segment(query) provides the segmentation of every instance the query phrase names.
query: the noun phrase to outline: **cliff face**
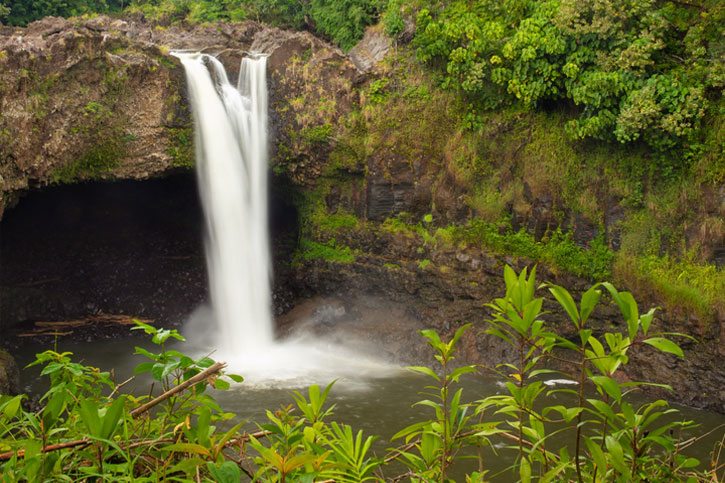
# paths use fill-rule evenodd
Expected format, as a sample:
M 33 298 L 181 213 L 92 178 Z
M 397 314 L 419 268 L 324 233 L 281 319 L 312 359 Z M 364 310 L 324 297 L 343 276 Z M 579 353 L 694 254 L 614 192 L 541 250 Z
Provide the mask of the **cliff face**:
M 244 51 L 259 50 L 271 54 L 269 62 L 273 93 L 274 125 L 281 139 L 294 147 L 296 157 L 321 157 L 325 153 L 313 153 L 314 143 L 305 143 L 304 131 L 334 122 L 353 102 L 352 85 L 360 79 L 358 69 L 336 49 L 306 33 L 291 33 L 268 28 L 255 23 L 224 24 L 186 29 L 147 24 L 141 19 L 120 20 L 101 16 L 87 21 L 47 18 L 24 29 L 0 28 L 0 213 L 24 189 L 89 180 L 145 179 L 192 167 L 194 160 L 192 124 L 186 100 L 183 69 L 177 59 L 169 54 L 169 49 L 198 49 L 215 54 L 225 63 L 232 77 L 237 75 Z M 327 108 L 316 111 L 308 107 L 327 102 Z M 323 79 L 315 85 L 310 79 Z
M 411 343 L 418 328 L 435 328 L 450 335 L 462 322 L 480 323 L 488 315 L 482 305 L 501 293 L 501 272 L 506 263 L 522 268 L 528 260 L 493 255 L 470 242 L 447 242 L 434 229 L 492 213 L 510 212 L 514 224 L 541 237 L 559 225 L 569 228 L 578 244 L 586 244 L 603 231 L 609 245 L 617 248 L 623 211 L 618 199 L 606 199 L 611 191 L 596 185 L 581 198 L 582 210 L 566 212 L 561 207 L 562 190 L 551 161 L 568 147 L 538 145 L 537 120 L 524 113 L 505 114 L 481 128 L 482 136 L 469 136 L 451 125 L 464 109 L 452 97 L 430 90 L 413 69 L 390 63 L 405 62 L 404 57 L 385 58 L 392 45 L 381 33 L 372 29 L 349 56 L 307 33 L 281 31 L 252 22 L 186 27 L 148 24 L 142 19 L 113 19 L 103 16 L 84 21 L 47 18 L 24 29 L 0 28 L 0 214 L 27 189 L 90 180 L 147 179 L 190 169 L 194 163 L 193 132 L 181 65 L 168 49 L 203 49 L 218 56 L 234 79 L 244 51 L 259 50 L 268 53 L 272 129 L 271 166 L 280 189 L 299 210 L 305 242 L 334 256 L 301 257 L 290 266 L 288 258 L 277 267 L 276 305 L 279 313 L 287 311 L 300 298 L 321 295 L 347 300 L 363 297 L 385 300 L 397 307 L 391 313 L 369 302 L 349 303 L 327 326 L 385 312 L 403 320 L 375 333 L 382 343 L 392 343 L 402 359 L 419 359 L 427 350 Z M 630 377 L 674 384 L 678 400 L 725 411 L 725 377 L 716 365 L 725 344 L 725 323 L 719 315 L 710 325 L 685 312 L 666 311 L 656 321 L 663 330 L 687 332 L 703 342 L 687 346 L 687 362 L 661 356 L 646 348 L 634 352 Z M 512 356 L 493 339 L 470 334 L 464 345 L 465 360 L 494 364 Z M 190 289 L 170 292 L 181 301 L 204 299 L 203 266 L 197 259 L 171 285 L 187 283 Z M 494 165 L 474 166 L 477 151 L 503 166 L 492 196 L 471 181 L 468 171 L 492 172 Z M 578 291 L 587 287 L 588 281 L 540 267 L 540 277 Z M 18 288 L 13 300 L 26 300 L 15 311 L 31 319 L 26 307 L 37 303 L 41 288 Z M 601 332 L 617 327 L 617 312 L 606 305 L 596 314 L 594 330 Z M 82 316 L 84 300 L 65 297 L 70 306 L 58 316 Z M 158 284 L 127 281 L 146 296 Z M 408 229 L 382 223 L 391 216 L 408 222 Z M 600 215 L 586 209 L 598 199 L 605 199 Z M 642 305 L 658 305 L 660 301 L 635 294 Z M 725 207 L 723 196 L 709 208 L 714 214 Z M 156 257 L 178 267 L 177 255 Z M 347 249 L 354 261 L 333 259 Z M 171 296 L 161 291 L 148 301 L 165 299 Z M 120 289 L 113 278 L 108 291 Z M 555 313 L 550 317 L 563 321 L 563 314 Z M 146 250 L 139 241 L 138 254 Z M 607 173 L 593 173 L 605 180 Z
M 183 90 L 183 75 L 158 45 L 133 39 L 133 32 L 126 22 L 100 18 L 78 25 L 69 20 L 48 18 L 23 30 L 4 27 L 0 33 L 0 94 L 2 114 L 0 118 L 0 188 L 3 194 L 0 209 L 19 191 L 51 184 L 97 179 L 147 178 L 192 161 L 189 157 L 173 151 L 177 144 L 190 144 L 189 116 L 181 109 L 180 94 Z M 185 143 L 180 140 L 181 132 L 188 136 Z

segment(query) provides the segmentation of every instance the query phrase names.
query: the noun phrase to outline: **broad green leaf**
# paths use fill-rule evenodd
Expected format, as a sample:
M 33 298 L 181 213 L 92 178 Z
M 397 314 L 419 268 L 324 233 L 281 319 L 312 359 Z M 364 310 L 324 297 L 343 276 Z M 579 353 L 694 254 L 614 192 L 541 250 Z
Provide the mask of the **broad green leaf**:
M 531 466 L 527 457 L 522 457 L 520 461 L 519 467 L 520 481 L 522 483 L 531 483 Z
M 477 372 L 476 366 L 463 366 L 452 371 L 449 378 L 457 383 L 461 375 L 468 373 Z
M 559 303 L 565 310 L 577 328 L 580 328 L 580 322 L 579 313 L 576 307 L 576 305 L 570 293 L 565 288 L 552 284 L 548 286 L 551 293 L 552 293 Z
M 540 375 L 551 374 L 558 374 L 561 372 L 557 371 L 548 369 L 538 369 L 530 372 L 528 375 L 529 378 L 533 378 Z
M 79 410 L 82 420 L 91 436 L 99 437 L 102 429 L 101 422 L 98 413 L 98 405 L 91 399 L 84 398 L 80 400 Z
M 609 435 L 605 438 L 605 444 L 609 454 L 609 458 L 612 464 L 622 475 L 626 477 L 630 474 L 624 458 L 624 453 L 621 444 L 616 439 Z
M 619 403 L 621 403 L 621 396 L 622 398 L 621 390 L 619 384 L 608 376 L 592 376 L 590 379 L 598 386 L 602 388 L 608 395 L 614 399 Z
M 587 399 L 587 402 L 592 405 L 599 414 L 611 421 L 616 419 L 616 416 L 611 407 L 603 401 L 596 399 Z
M 569 464 L 569 460 L 565 460 L 560 462 L 557 466 L 545 473 L 539 481 L 539 483 L 549 483 L 555 479 Z
M 156 333 L 157 329 L 151 325 L 141 322 L 136 319 L 132 319 L 132 320 L 136 325 L 136 327 L 132 327 L 131 330 L 137 330 L 142 329 L 145 333 L 150 335 Z
M 61 370 L 65 367 L 64 366 L 63 364 L 57 362 L 53 362 L 44 367 L 42 371 L 41 370 L 41 375 L 47 375 Z
M 439 457 L 438 456 L 441 447 L 441 441 L 437 435 L 429 433 L 423 433 L 421 436 L 420 449 L 420 453 L 426 463 L 430 464 Z
M 0 405 L 0 410 L 5 418 L 9 420 L 14 418 L 17 414 L 19 409 L 20 409 L 22 400 L 26 396 L 22 395 L 12 397 L 6 396 L 2 396 L 2 398 L 9 398 Z
M 427 339 L 429 344 L 436 350 L 439 350 L 441 343 L 440 337 L 438 335 L 434 330 L 426 329 L 428 330 L 422 330 L 418 332 Z
M 581 329 L 579 332 L 581 343 L 584 346 L 588 343 L 589 339 L 592 335 L 592 330 L 590 329 Z M 576 346 L 574 346 L 574 350 L 577 350 Z
M 205 462 L 202 458 L 196 457 L 188 458 L 182 460 L 171 468 L 169 471 L 170 473 L 181 472 L 188 474 L 195 471 L 197 467 L 203 466 Z
M 518 283 L 518 279 L 513 268 L 508 265 L 504 266 L 504 278 L 505 284 L 507 288 L 507 293 Z
M 427 367 L 421 366 L 408 366 L 407 369 L 412 371 L 421 373 L 437 379 L 435 380 L 440 382 L 440 379 L 437 374 L 435 374 L 432 370 Z
M 422 429 L 430 425 L 430 421 L 421 421 L 407 427 L 403 429 L 391 437 L 391 441 L 397 439 L 401 437 L 406 437 L 406 443 L 408 439 L 412 435 L 418 434 Z
M 692 468 L 697 467 L 700 463 L 700 462 L 697 458 L 689 457 L 684 460 L 679 466 L 681 468 Z
M 158 381 L 163 381 L 163 373 L 166 367 L 166 364 L 159 362 L 157 362 L 152 365 L 151 373 L 154 379 Z
M 216 483 L 239 483 L 241 476 L 241 471 L 237 465 L 231 461 L 225 461 L 220 465 L 216 465 L 210 462 L 206 464 Z
M 198 418 L 197 416 L 196 435 L 197 441 L 204 446 L 209 446 L 209 438 L 211 430 L 210 424 L 211 420 L 211 408 L 204 406 L 197 410 Z
M 49 399 L 41 415 L 45 431 L 49 430 L 55 423 L 66 405 L 66 403 L 70 396 L 66 391 L 57 391 Z
M 448 345 L 452 348 L 463 335 L 466 331 L 466 330 L 473 324 L 469 323 L 462 326 L 455 332 L 454 336 Z
M 220 378 L 216 378 L 213 383 L 214 387 L 219 390 L 227 390 L 231 387 L 229 382 L 225 380 Z
M 526 304 L 524 311 L 523 320 L 524 326 L 527 331 L 534 321 L 540 314 L 543 301 L 541 297 Z
M 208 448 L 199 444 L 191 443 L 175 443 L 162 448 L 163 451 L 167 451 L 188 453 L 192 453 L 201 455 L 209 457 L 211 454 Z
M 599 474 L 603 475 L 606 474 L 607 468 L 607 461 L 606 457 L 604 453 L 599 445 L 589 438 L 585 438 L 585 442 L 591 456 L 598 469 Z
M 642 325 L 643 334 L 646 336 L 650 325 L 654 315 L 656 308 L 651 308 L 648 312 L 640 317 L 641 327 Z
M 122 414 L 125 402 L 125 396 L 120 396 L 107 408 L 102 418 L 102 427 L 100 437 L 104 439 L 110 439 L 115 431 Z
M 205 356 L 195 361 L 195 364 L 200 367 L 205 368 L 211 367 L 215 362 L 214 360 L 207 356 Z
M 581 320 L 582 326 L 584 325 L 592 311 L 598 302 L 601 296 L 601 291 L 597 290 L 598 284 L 592 287 L 585 292 L 582 296 L 580 304 L 581 314 Z
M 154 354 L 147 350 L 141 347 L 136 346 L 135 349 L 135 354 L 138 355 L 143 355 L 153 360 L 157 360 L 159 356 L 155 354 Z
M 618 291 L 611 283 L 607 282 L 602 282 L 601 285 L 605 287 L 609 292 L 613 299 L 620 309 L 626 320 L 629 318 L 629 309 L 628 305 L 623 302 Z
M 592 348 L 594 352 L 595 356 L 599 358 L 604 357 L 605 354 L 603 345 L 599 341 L 596 337 L 594 337 L 590 336 L 587 341 Z
M 512 339 L 505 333 L 498 328 L 496 327 L 490 327 L 484 332 L 487 334 L 493 335 L 507 342 L 512 345 L 515 345 Z
M 180 361 L 176 361 L 168 362 L 163 369 L 162 373 L 161 374 L 161 379 L 164 379 L 174 371 L 179 368 L 180 364 Z
M 524 302 L 527 303 L 533 300 L 536 287 L 535 284 L 536 270 L 537 266 L 535 264 L 531 270 L 528 278 L 526 281 L 525 288 L 526 290 Z M 524 269 L 523 273 L 525 277 L 526 269 Z
M 671 353 L 676 355 L 683 359 L 684 359 L 684 354 L 681 348 L 674 342 L 670 340 L 663 337 L 651 337 L 642 341 L 654 347 L 663 352 Z
M 147 362 L 139 364 L 134 368 L 133 374 L 137 374 L 151 371 L 152 370 L 155 363 L 153 362 Z

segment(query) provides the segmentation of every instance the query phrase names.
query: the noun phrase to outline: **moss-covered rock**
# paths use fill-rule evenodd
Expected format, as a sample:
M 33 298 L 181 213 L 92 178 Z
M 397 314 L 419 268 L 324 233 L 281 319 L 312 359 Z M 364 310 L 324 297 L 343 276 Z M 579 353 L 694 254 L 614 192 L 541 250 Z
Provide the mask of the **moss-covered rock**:
M 0 349 L 0 394 L 7 395 L 14 395 L 19 394 L 20 390 L 19 370 L 14 359 L 7 351 Z

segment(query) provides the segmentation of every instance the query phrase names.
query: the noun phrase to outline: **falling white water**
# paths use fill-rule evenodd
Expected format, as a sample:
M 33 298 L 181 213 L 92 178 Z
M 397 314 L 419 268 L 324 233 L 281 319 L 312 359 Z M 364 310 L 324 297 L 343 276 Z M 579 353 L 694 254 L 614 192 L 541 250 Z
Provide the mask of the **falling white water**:
M 217 329 L 216 344 L 221 354 L 227 355 L 263 351 L 272 344 L 273 338 L 270 305 L 270 262 L 267 221 L 267 131 L 266 56 L 243 59 L 238 88 L 230 84 L 222 64 L 212 56 L 196 53 L 175 53 L 181 60 L 185 68 L 193 112 L 195 116 L 198 180 L 205 213 L 207 238 L 206 247 L 211 297 Z
M 205 335 L 206 342 L 216 349 L 215 358 L 229 363 L 233 370 L 241 372 L 247 381 L 259 385 L 326 383 L 333 379 L 346 376 L 383 376 L 389 374 L 392 367 L 353 353 L 339 345 L 303 337 L 278 343 L 274 341 L 271 312 L 270 281 L 270 259 L 267 220 L 267 118 L 266 57 L 261 55 L 243 59 L 237 87 L 230 84 L 223 65 L 212 56 L 199 53 L 175 52 L 185 69 L 195 123 L 198 180 L 205 214 L 207 236 L 206 247 L 212 307 L 211 317 L 203 308 L 192 319 L 198 343 Z M 209 337 L 209 317 L 216 321 L 216 333 Z

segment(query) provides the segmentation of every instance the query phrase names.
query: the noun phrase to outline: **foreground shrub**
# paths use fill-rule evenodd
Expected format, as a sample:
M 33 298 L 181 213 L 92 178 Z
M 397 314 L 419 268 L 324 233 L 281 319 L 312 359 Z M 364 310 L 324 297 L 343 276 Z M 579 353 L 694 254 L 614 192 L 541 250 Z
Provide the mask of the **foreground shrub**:
M 665 422 L 663 416 L 675 412 L 662 400 L 635 405 L 627 394 L 645 382 L 620 382 L 617 376 L 628 362 L 628 351 L 643 343 L 680 358 L 684 353 L 668 334 L 649 332 L 655 309 L 641 315 L 632 295 L 601 282 L 583 293 L 578 305 L 564 288 L 551 284 L 544 284 L 574 324 L 577 334 L 571 341 L 551 332 L 542 316 L 542 298 L 536 298 L 535 270 L 517 274 L 508 266 L 505 270 L 506 295 L 488 304 L 493 314 L 486 331 L 516 349 L 517 359 L 491 368 L 503 381 L 506 392 L 467 403 L 457 385 L 463 375 L 480 370 L 474 365 L 455 366 L 456 346 L 470 326 L 460 327 L 448 343 L 431 330 L 421 332 L 433 349 L 440 368 L 410 367 L 435 381 L 418 405 L 430 407 L 434 416 L 400 430 L 392 439 L 404 441 L 382 458 L 371 454 L 372 437 L 330 420 L 334 407 L 325 404 L 332 384 L 323 389 L 313 384 L 306 394 L 293 392 L 294 404 L 267 413 L 267 421 L 258 425 L 254 432 L 243 431 L 243 422 L 232 425 L 233 414 L 224 412 L 206 391 L 210 385 L 223 390 L 242 377 L 222 373 L 225 366 L 206 357 L 196 360 L 164 346 L 169 338 L 183 339 L 177 332 L 137 323 L 161 349 L 157 353 L 138 348 L 136 352 L 150 359 L 136 367 L 136 373 L 148 373 L 165 391 L 156 398 L 118 394 L 123 384 L 112 383 L 109 373 L 71 361 L 69 353 L 43 352 L 33 364 L 44 365 L 41 374 L 50 378 L 51 388 L 41 399 L 41 411 L 26 411 L 21 404 L 24 396 L 0 396 L 0 481 L 195 481 L 238 482 L 245 477 L 256 482 L 349 482 L 382 481 L 451 482 L 451 468 L 459 459 L 476 454 L 479 469 L 465 476 L 468 483 L 485 481 L 491 458 L 479 449 L 490 446 L 510 455 L 511 466 L 503 477 L 526 481 L 649 481 L 719 481 L 717 460 L 707 474 L 694 470 L 701 462 L 680 453 L 679 430 L 692 426 L 691 422 Z M 627 329 L 622 333 L 597 334 L 586 322 L 602 296 L 603 288 L 620 308 Z M 556 393 L 569 393 L 570 404 L 549 404 Z M 567 435 L 567 443 L 556 447 L 549 441 L 553 434 Z M 572 383 L 564 389 L 546 384 L 554 378 Z M 569 371 L 555 371 L 552 364 L 573 368 Z

